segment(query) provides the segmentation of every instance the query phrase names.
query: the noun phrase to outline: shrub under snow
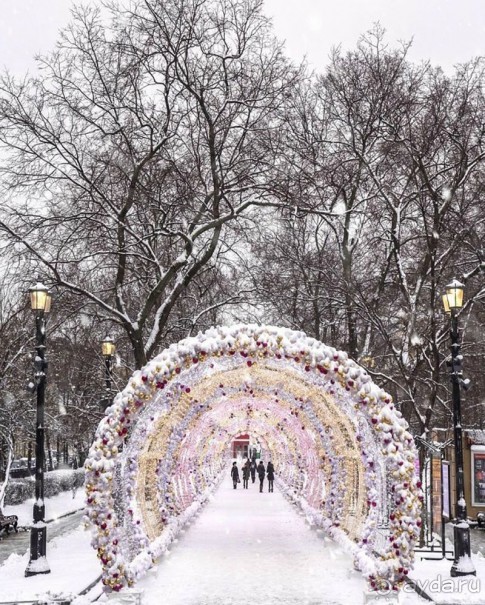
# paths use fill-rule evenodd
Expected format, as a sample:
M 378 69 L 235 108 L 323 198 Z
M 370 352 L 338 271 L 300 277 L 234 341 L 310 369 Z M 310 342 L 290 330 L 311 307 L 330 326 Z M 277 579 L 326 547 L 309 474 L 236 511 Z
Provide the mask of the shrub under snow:
M 83 487 L 84 482 L 84 469 L 76 469 L 76 470 L 67 469 L 53 471 L 49 472 L 44 475 L 44 498 L 50 498 L 62 492 L 67 491 Z M 5 505 L 17 505 L 35 496 L 35 477 L 29 477 L 31 478 L 10 480 L 7 487 L 5 501 Z

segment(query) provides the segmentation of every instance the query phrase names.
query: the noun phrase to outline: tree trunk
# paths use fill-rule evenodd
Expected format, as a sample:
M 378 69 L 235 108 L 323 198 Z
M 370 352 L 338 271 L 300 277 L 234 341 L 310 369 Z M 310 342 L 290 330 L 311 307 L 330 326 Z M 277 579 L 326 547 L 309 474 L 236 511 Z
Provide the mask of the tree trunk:
M 32 441 L 29 440 L 28 445 L 27 462 L 29 474 L 31 474 L 32 470 Z
M 48 470 L 51 471 L 53 470 L 52 454 L 50 440 L 49 431 L 45 430 L 46 440 L 47 455 L 48 461 Z
M 0 487 L 0 510 L 3 509 L 6 492 L 9 480 L 9 476 L 11 465 L 13 458 L 13 445 L 12 443 L 8 438 L 7 443 L 7 452 L 5 473 L 5 477 Z

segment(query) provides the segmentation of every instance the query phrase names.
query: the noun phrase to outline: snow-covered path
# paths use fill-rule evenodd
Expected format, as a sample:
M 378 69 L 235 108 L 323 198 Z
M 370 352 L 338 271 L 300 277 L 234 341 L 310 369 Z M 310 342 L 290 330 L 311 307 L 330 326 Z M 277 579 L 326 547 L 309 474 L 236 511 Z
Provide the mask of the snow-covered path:
M 248 490 L 242 490 L 242 482 L 235 491 L 228 476 L 223 482 L 198 518 L 171 548 L 171 552 L 137 584 L 136 588 L 143 590 L 143 605 L 253 605 L 309 605 L 348 604 L 361 601 L 364 588 L 362 576 L 353 570 L 351 558 L 331 541 L 308 526 L 293 506 L 289 504 L 275 486 L 275 493 L 259 493 L 258 483 L 250 484 Z

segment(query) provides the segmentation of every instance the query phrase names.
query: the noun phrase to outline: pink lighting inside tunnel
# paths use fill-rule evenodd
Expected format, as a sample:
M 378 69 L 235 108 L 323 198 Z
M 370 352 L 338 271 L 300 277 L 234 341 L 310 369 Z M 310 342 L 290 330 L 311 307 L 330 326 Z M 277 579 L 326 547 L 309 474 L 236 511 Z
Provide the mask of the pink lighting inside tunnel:
M 198 512 L 223 477 L 228 477 L 228 466 L 232 459 L 231 442 L 242 433 L 261 443 L 265 460 L 272 460 L 277 470 L 277 485 L 288 498 L 300 506 L 310 523 L 323 529 L 353 555 L 356 567 L 366 576 L 371 587 L 391 586 L 399 590 L 412 564 L 413 545 L 419 533 L 420 489 L 414 474 L 415 448 L 406 424 L 389 395 L 372 382 L 365 370 L 342 353 L 298 332 L 270 326 L 245 325 L 215 328 L 169 347 L 130 379 L 100 424 L 86 464 L 88 517 L 94 528 L 93 544 L 102 563 L 104 584 L 108 590 L 120 590 L 135 583 L 151 567 L 186 523 Z M 381 526 L 389 528 L 384 541 Z

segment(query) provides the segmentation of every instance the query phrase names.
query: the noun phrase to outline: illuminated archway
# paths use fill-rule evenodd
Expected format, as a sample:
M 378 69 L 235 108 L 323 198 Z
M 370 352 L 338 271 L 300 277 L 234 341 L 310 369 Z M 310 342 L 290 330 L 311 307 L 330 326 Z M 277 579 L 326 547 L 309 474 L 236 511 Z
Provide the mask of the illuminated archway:
M 300 504 L 309 518 L 350 551 L 372 587 L 400 587 L 412 564 L 413 546 L 419 532 L 420 490 L 414 475 L 415 450 L 412 437 L 389 395 L 372 382 L 368 374 L 345 354 L 297 332 L 269 326 L 245 325 L 215 328 L 171 346 L 134 375 L 125 389 L 119 394 L 101 422 L 86 463 L 87 515 L 97 529 L 93 542 L 103 566 L 103 583 L 115 591 L 133 583 L 157 560 L 180 529 L 200 507 L 218 480 L 227 461 L 225 449 L 232 438 L 244 431 L 258 437 L 275 462 L 281 489 Z M 383 545 L 379 527 L 389 527 Z

